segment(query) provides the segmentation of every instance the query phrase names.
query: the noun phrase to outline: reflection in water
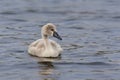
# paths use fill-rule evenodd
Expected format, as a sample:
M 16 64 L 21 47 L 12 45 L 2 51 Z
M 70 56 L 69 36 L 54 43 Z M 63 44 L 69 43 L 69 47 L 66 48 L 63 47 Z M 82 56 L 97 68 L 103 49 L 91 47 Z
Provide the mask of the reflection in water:
M 59 76 L 60 75 L 56 72 L 55 67 L 55 65 L 53 63 L 61 59 L 60 57 L 56 58 L 36 58 L 38 62 L 38 63 L 40 66 L 40 68 L 39 75 L 43 77 L 43 80 L 56 80 Z
M 61 56 L 53 58 L 52 57 L 46 58 L 42 57 L 44 58 L 40 57 L 42 58 L 30 55 L 31 56 L 36 60 L 39 62 L 37 63 L 43 63 L 52 62 L 50 63 L 55 62 L 56 62 L 60 60 L 61 60 Z
M 38 62 L 42 65 L 43 65 L 41 72 L 40 70 L 40 75 L 48 75 L 52 74 L 54 69 L 54 64 L 53 66 L 52 62 Z

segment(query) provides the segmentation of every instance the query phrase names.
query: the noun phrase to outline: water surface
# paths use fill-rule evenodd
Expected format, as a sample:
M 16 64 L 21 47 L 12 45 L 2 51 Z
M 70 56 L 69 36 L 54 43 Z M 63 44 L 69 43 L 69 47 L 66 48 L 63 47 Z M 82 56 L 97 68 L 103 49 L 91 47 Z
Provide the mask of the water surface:
M 7 0 L 0 0 L 0 79 L 3 80 L 120 80 L 120 23 L 120 0 L 11 0 L 13 1 Z M 61 44 L 64 49 L 61 58 L 54 58 L 56 59 L 48 58 L 39 58 L 33 57 L 28 55 L 27 50 L 28 45 L 35 40 L 41 37 L 40 27 L 49 22 L 53 23 L 58 27 L 58 31 L 61 35 L 63 39 L 62 41 L 52 38 L 56 41 Z

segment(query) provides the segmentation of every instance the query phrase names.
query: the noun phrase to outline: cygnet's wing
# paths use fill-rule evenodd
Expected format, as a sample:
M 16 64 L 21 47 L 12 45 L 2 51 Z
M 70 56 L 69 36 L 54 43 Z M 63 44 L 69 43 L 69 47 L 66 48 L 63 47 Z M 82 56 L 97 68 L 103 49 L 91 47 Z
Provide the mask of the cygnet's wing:
M 31 43 L 29 47 L 32 47 L 43 46 L 43 40 L 41 39 L 39 39 Z
M 60 45 L 56 42 L 52 40 L 49 40 L 52 46 L 57 50 L 61 52 L 62 50 L 63 52 L 63 50 Z
M 42 49 L 43 51 L 44 47 L 45 49 L 44 44 L 42 39 L 38 39 L 40 40 L 37 40 L 31 43 L 28 49 L 28 52 L 32 55 L 36 55 L 36 54 L 41 52 Z

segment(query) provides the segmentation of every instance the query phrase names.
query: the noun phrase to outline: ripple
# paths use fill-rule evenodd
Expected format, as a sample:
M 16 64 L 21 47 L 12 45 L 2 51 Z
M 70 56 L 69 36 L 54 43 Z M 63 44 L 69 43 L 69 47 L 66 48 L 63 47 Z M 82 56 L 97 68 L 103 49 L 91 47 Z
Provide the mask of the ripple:
M 81 48 L 85 47 L 84 46 L 77 44 L 71 44 L 63 47 L 65 47 L 65 50 L 71 50 Z
M 81 11 L 80 14 L 98 14 L 95 12 L 85 11 Z
M 17 12 L 11 11 L 3 11 L 5 12 L 1 12 L 0 14 L 5 15 L 13 15 L 17 14 Z
M 109 54 L 113 52 L 109 51 L 99 51 L 95 54 L 98 55 Z
M 35 9 L 28 9 L 25 11 L 32 13 L 38 13 L 39 11 Z
M 111 64 L 103 62 L 72 62 L 66 61 L 64 62 L 60 62 L 56 63 L 55 61 L 54 65 L 55 64 L 68 65 L 111 65 Z
M 81 30 L 86 28 L 80 27 L 73 27 L 75 26 L 69 28 L 74 29 Z
M 115 16 L 111 18 L 117 19 L 120 19 L 120 16 Z
M 22 50 L 17 49 L 19 50 L 17 50 L 13 49 L 15 50 L 9 50 L 7 51 L 14 53 L 12 52 L 17 53 L 24 53 L 26 51 Z M 11 55 L 12 55 L 12 54 L 11 53 Z
M 27 20 L 19 19 L 11 19 L 14 21 L 23 22 L 27 22 Z
M 18 63 L 17 65 L 17 63 L 13 65 L 11 65 L 12 69 L 13 67 L 16 68 L 29 69 L 35 69 L 40 67 L 36 66 L 37 64 L 38 63 L 30 62 L 24 62 L 22 63 Z

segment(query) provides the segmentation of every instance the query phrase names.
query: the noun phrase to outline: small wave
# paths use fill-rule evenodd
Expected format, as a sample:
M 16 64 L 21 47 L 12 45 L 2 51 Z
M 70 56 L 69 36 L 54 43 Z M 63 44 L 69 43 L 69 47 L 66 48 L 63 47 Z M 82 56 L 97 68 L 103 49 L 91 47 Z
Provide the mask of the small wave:
M 80 27 L 73 27 L 75 26 L 69 28 L 74 29 L 81 30 L 86 28 Z
M 25 11 L 32 13 L 38 13 L 39 11 L 35 9 L 28 9 Z
M 111 18 L 117 19 L 120 19 L 120 16 L 115 16 Z
M 26 20 L 20 19 L 11 19 L 14 21 L 22 22 L 26 22 Z
M 72 64 L 77 65 L 111 65 L 109 63 L 101 62 L 55 62 L 55 64 L 70 65 L 74 65 Z
M 99 55 L 108 54 L 112 53 L 112 51 L 99 51 L 95 53 L 97 54 L 95 55 Z
M 5 12 L 1 12 L 0 14 L 7 15 L 11 15 L 18 14 L 16 12 L 12 11 L 3 11 Z

